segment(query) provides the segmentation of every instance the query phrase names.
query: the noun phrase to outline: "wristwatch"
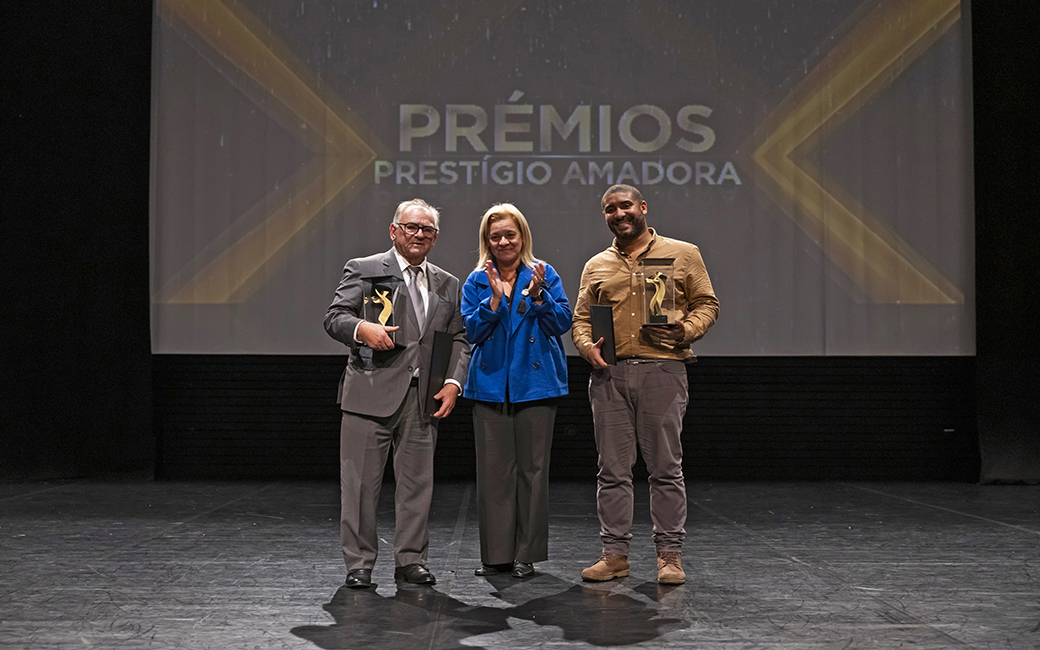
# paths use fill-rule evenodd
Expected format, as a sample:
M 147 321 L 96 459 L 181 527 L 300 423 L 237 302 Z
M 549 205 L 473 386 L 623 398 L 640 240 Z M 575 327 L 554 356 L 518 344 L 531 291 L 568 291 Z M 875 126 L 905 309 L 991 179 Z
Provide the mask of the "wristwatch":
M 532 297 L 532 300 L 536 300 L 540 299 L 541 295 L 541 289 L 539 286 L 538 294 L 535 296 L 531 296 L 529 289 L 525 287 L 522 291 L 522 296 L 527 297 Z

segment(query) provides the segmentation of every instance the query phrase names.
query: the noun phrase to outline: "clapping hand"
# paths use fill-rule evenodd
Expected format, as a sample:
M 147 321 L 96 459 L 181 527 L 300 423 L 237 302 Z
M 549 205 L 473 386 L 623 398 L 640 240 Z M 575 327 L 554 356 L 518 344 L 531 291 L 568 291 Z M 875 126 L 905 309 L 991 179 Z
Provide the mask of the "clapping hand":
M 539 262 L 534 265 L 533 270 L 532 278 L 526 290 L 531 300 L 538 303 L 542 302 L 542 297 L 541 290 L 544 283 L 546 270 L 543 263 Z
M 488 259 L 485 264 L 485 272 L 492 292 L 492 296 L 490 306 L 491 311 L 497 311 L 508 284 L 502 280 L 499 273 L 492 260 Z

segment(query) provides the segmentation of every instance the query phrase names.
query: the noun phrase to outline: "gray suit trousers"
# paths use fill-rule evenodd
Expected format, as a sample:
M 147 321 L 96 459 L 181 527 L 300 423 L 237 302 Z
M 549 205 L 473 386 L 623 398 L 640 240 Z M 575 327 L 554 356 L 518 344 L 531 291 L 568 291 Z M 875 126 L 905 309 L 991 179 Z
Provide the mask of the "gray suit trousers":
M 637 444 L 647 465 L 650 487 L 650 507 L 657 552 L 681 551 L 684 538 L 687 506 L 682 464 L 681 430 L 689 396 L 685 364 L 673 360 L 632 362 L 620 359 L 618 365 L 592 371 L 589 390 L 599 461 L 597 493 L 597 508 L 600 521 L 603 552 L 628 555 L 633 517 L 633 467 L 637 458 Z
M 340 437 L 341 515 L 340 526 L 343 552 L 347 570 L 374 568 L 377 554 L 376 512 L 388 453 L 392 446 L 396 484 L 395 501 L 396 525 L 394 547 L 395 566 L 427 563 L 428 543 L 427 523 L 433 488 L 433 463 L 437 432 L 436 420 L 424 424 L 421 416 L 417 387 L 411 386 L 398 410 L 389 417 L 382 418 L 343 412 Z

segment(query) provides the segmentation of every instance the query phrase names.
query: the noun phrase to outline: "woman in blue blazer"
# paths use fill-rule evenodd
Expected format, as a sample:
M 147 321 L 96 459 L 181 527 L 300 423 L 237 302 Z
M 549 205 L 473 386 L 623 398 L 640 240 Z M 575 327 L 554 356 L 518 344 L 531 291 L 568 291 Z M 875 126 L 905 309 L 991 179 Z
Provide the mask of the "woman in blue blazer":
M 478 503 L 482 566 L 474 572 L 483 576 L 506 572 L 521 578 L 534 575 L 533 563 L 547 559 L 548 531 L 548 470 L 558 396 L 567 394 L 567 366 L 561 336 L 571 328 L 572 313 L 559 276 L 550 265 L 534 259 L 530 227 L 521 212 L 512 204 L 497 204 L 484 213 L 479 230 L 479 263 L 463 285 L 462 311 L 468 338 L 474 347 L 463 395 L 474 400 L 473 415 L 475 435 Z

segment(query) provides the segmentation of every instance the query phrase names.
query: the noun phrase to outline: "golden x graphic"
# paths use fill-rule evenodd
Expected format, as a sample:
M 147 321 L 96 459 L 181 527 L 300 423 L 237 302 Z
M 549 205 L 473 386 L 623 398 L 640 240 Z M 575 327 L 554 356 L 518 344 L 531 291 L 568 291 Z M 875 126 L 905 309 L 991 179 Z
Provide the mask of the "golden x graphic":
M 221 242 L 216 253 L 207 259 L 204 252 L 188 268 L 188 277 L 178 276 L 168 283 L 159 299 L 172 303 L 217 303 L 241 301 L 262 283 L 263 270 L 319 217 L 326 214 L 327 206 L 361 190 L 360 175 L 375 158 L 375 148 L 359 135 L 364 126 L 346 116 L 348 112 L 314 90 L 314 83 L 290 63 L 291 57 L 241 9 L 217 0 L 158 0 L 157 9 L 165 21 L 195 34 L 219 57 L 280 104 L 269 108 L 312 153 L 311 161 L 250 212 L 262 212 L 256 225 Z
M 318 92 L 319 84 L 272 33 L 270 29 L 234 0 L 157 0 L 157 10 L 163 21 L 189 38 L 199 53 L 310 151 L 313 157 L 306 165 L 239 218 L 229 231 L 213 241 L 162 288 L 158 300 L 171 303 L 216 303 L 243 302 L 264 283 L 272 264 L 288 255 L 326 219 L 348 203 L 373 181 L 365 171 L 385 148 L 363 122 L 330 92 Z M 433 79 L 433 74 L 422 74 L 438 64 L 441 54 L 502 21 L 522 4 L 521 0 L 485 4 L 452 23 L 441 42 L 403 51 L 395 67 L 418 71 L 417 79 Z M 394 69 L 384 70 L 384 77 L 392 77 Z
M 884 3 L 865 17 L 759 126 L 768 134 L 752 155 L 760 184 L 795 222 L 874 303 L 963 304 L 964 295 L 917 252 L 828 178 L 809 158 L 828 133 L 861 108 L 943 35 L 960 17 L 960 0 L 899 0 Z

